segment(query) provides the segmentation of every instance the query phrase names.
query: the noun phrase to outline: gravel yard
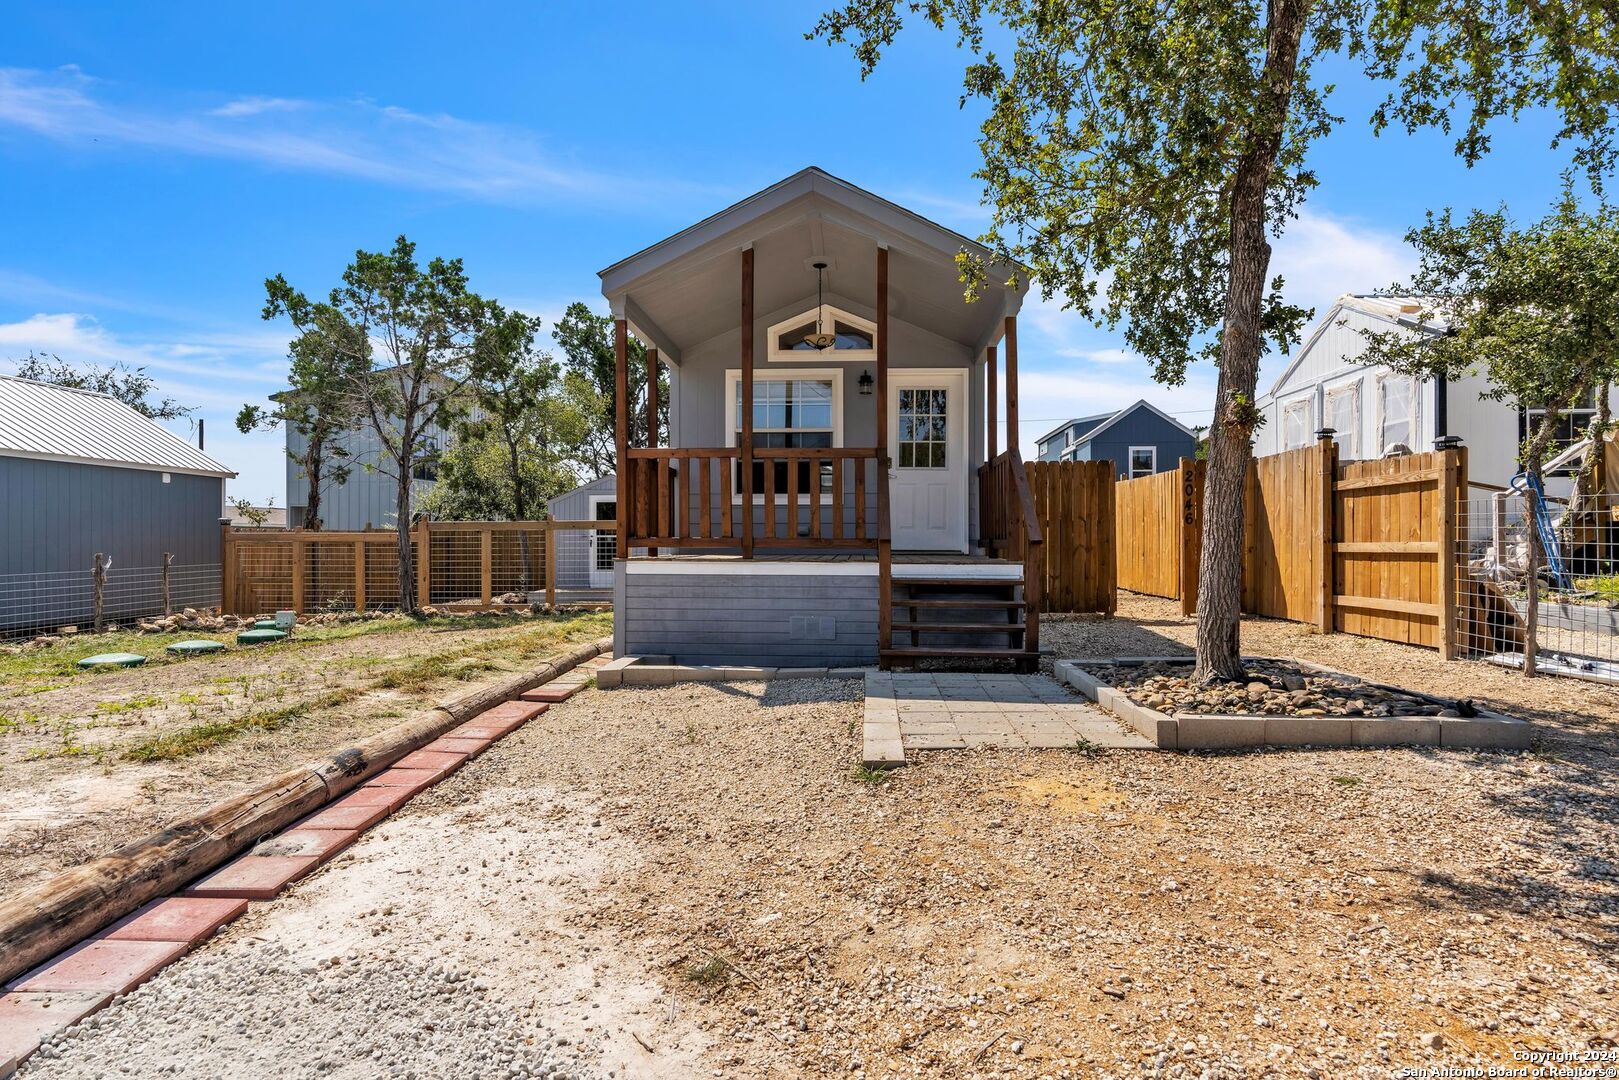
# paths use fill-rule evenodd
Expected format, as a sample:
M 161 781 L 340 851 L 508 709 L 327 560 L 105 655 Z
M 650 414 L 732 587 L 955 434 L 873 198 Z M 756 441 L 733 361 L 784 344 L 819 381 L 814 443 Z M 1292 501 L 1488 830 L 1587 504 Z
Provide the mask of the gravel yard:
M 158 635 L 82 635 L 45 648 L 0 654 L 0 819 L 0 893 L 10 893 L 154 830 L 163 824 L 433 704 L 452 689 L 494 677 L 570 642 L 590 640 L 610 631 L 610 614 L 534 618 L 482 617 L 414 621 L 402 617 L 302 628 L 288 642 L 182 660 L 165 657 L 164 645 L 197 633 Z M 153 658 L 139 668 L 83 671 L 74 665 L 83 656 L 105 651 L 134 651 Z
M 886 779 L 858 775 L 860 683 L 816 680 L 587 691 L 541 716 L 396 815 L 282 900 L 260 908 L 22 1070 L 24 1079 L 172 1072 L 190 1076 L 542 1075 L 555 1067 L 575 1076 L 1388 1076 L 1405 1065 L 1512 1065 L 1514 1049 L 1584 1052 L 1619 1042 L 1619 819 L 1615 791 L 1619 693 L 1586 683 L 1524 679 L 1477 664 L 1446 664 L 1424 651 L 1259 621 L 1245 627 L 1248 651 L 1308 659 L 1386 682 L 1464 695 L 1546 726 L 1540 750 L 1518 754 L 1406 749 L 1178 754 L 1147 751 L 946 751 L 923 754 Z M 1171 652 L 1193 634 L 1170 603 L 1122 596 L 1119 618 L 1047 621 L 1042 630 L 1060 657 Z

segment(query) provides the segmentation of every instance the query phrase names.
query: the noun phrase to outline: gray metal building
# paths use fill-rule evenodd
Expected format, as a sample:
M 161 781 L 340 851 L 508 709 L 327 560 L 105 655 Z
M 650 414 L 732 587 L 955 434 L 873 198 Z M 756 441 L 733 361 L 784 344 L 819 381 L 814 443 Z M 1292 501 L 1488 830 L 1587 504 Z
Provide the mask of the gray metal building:
M 235 474 L 193 446 L 109 395 L 0 376 L 0 636 L 69 623 L 87 625 L 92 617 L 95 557 L 99 552 L 111 560 L 104 587 L 106 618 L 122 622 L 160 612 L 165 552 L 172 556 L 169 581 L 175 607 L 212 605 L 219 603 L 220 521 L 225 511 L 225 482 Z
M 608 600 L 611 595 L 616 544 L 616 477 L 610 473 L 547 501 L 547 516 L 554 521 L 603 521 L 604 527 L 599 530 L 559 530 L 553 533 L 556 548 L 557 587 L 560 601 Z

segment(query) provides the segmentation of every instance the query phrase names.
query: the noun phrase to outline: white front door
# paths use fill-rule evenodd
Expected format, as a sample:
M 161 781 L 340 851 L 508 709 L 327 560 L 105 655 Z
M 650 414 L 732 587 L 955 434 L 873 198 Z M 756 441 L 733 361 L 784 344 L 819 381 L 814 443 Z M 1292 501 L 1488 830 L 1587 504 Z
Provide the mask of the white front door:
M 607 522 L 608 528 L 597 529 L 589 533 L 589 581 L 592 588 L 611 588 L 613 584 L 614 561 L 616 556 L 616 521 L 617 509 L 615 496 L 591 496 L 592 520 Z
M 898 371 L 889 373 L 889 449 L 894 463 L 889 475 L 893 549 L 967 552 L 968 522 L 967 484 L 968 480 L 965 371 Z

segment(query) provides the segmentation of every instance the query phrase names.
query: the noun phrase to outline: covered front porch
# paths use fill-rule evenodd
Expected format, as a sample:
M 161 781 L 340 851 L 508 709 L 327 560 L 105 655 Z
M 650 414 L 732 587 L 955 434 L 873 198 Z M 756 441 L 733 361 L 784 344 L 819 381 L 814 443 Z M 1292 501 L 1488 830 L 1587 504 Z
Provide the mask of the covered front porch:
M 996 267 L 977 302 L 965 301 L 955 256 L 974 242 L 812 168 L 602 272 L 603 289 L 615 311 L 618 490 L 614 576 L 623 651 L 669 652 L 677 636 L 688 652 L 734 663 L 780 650 L 776 663 L 893 663 L 934 656 L 998 655 L 1028 666 L 1037 654 L 1043 544 L 1017 442 L 1017 308 L 1028 285 L 1009 267 Z M 631 337 L 646 347 L 645 425 L 631 422 Z M 667 369 L 669 429 L 660 431 L 659 378 Z M 631 445 L 635 427 L 645 430 L 645 445 Z

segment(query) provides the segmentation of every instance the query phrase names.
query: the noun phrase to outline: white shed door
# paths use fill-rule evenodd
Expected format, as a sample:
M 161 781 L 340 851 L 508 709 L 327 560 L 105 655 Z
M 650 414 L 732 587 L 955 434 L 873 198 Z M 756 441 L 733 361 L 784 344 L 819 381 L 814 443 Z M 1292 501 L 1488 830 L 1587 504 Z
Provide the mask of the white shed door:
M 890 478 L 892 543 L 895 550 L 967 551 L 967 505 L 966 388 L 964 371 L 939 372 L 891 372 L 889 380 L 889 449 L 893 462 Z

